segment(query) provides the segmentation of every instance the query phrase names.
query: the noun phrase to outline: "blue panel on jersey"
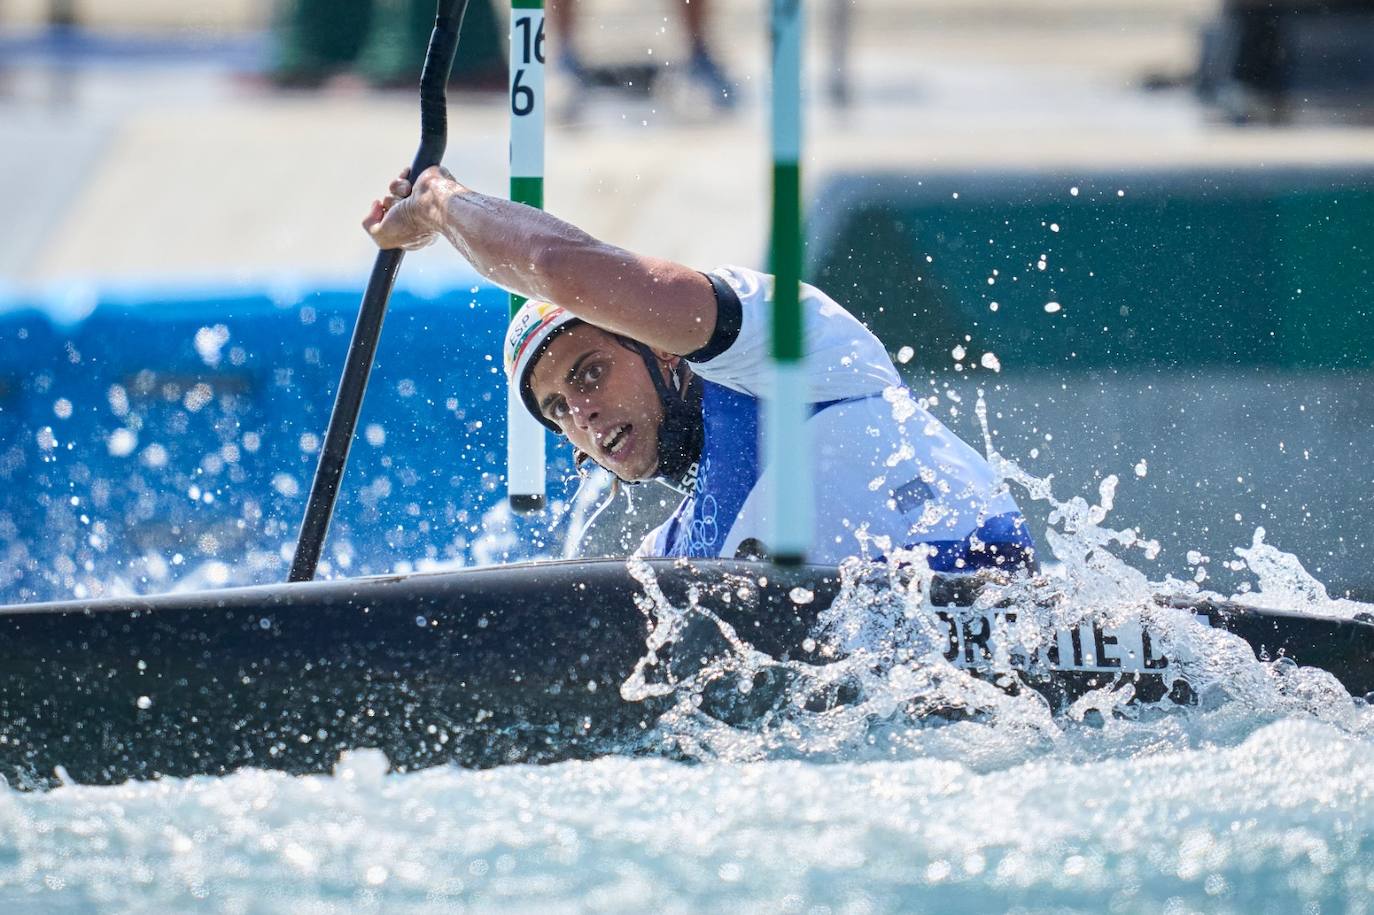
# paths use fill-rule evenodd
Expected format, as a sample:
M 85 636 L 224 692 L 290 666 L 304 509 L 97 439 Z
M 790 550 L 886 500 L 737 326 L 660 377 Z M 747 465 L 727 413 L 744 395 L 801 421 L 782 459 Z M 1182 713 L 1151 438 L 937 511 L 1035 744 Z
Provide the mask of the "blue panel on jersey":
M 663 555 L 697 558 L 717 556 L 759 475 L 758 427 L 759 399 L 702 379 L 704 436 L 695 495 L 685 500 L 667 526 Z

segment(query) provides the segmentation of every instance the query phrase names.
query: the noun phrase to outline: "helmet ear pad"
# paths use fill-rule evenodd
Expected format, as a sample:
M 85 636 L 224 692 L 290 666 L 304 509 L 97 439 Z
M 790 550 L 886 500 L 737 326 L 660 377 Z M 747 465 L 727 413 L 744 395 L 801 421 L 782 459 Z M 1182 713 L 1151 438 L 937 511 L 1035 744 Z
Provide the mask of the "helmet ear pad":
M 658 459 L 655 477 L 676 483 L 698 459 L 703 441 L 703 421 L 699 402 L 695 402 L 681 391 L 677 372 L 681 362 L 666 367 L 650 347 L 637 341 L 628 341 L 640 352 L 663 407 L 664 414 L 657 433 Z M 670 369 L 667 373 L 675 383 L 671 385 L 665 375 L 665 367 Z

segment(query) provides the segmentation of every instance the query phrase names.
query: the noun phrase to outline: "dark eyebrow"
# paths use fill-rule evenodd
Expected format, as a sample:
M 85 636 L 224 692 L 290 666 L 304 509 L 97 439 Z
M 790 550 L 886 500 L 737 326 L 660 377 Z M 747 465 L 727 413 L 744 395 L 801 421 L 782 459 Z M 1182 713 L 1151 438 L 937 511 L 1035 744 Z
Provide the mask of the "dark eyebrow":
M 565 378 L 568 383 L 572 383 L 579 371 L 583 363 L 589 358 L 597 354 L 599 350 L 593 349 L 585 352 L 575 361 L 566 374 Z M 541 411 L 546 413 L 549 406 L 560 396 L 555 392 L 548 395 L 540 401 L 539 406 Z

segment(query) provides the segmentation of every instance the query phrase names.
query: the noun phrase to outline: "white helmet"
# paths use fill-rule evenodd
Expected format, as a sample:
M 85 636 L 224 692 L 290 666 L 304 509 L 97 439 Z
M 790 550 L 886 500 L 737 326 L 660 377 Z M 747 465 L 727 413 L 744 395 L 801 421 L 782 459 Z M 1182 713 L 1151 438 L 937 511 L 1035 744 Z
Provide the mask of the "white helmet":
M 533 364 L 556 335 L 580 319 L 560 306 L 545 302 L 532 300 L 526 302 L 511 320 L 504 341 L 504 368 L 509 383 L 518 387 L 523 402 L 530 413 L 545 426 L 556 432 L 562 431 L 541 413 L 530 386 L 530 375 Z

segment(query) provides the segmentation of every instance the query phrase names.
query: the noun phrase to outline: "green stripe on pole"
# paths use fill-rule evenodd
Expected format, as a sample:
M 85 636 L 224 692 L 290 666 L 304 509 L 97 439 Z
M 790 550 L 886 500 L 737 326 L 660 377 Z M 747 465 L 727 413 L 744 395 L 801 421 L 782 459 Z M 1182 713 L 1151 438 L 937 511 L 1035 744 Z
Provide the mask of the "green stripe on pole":
M 801 219 L 800 156 L 802 139 L 801 114 L 802 0 L 772 0 L 770 13 L 772 94 L 771 101 L 773 177 L 770 267 L 775 277 L 771 354 L 777 362 L 796 362 L 802 359 L 803 332 L 799 295 L 801 277 Z
M 543 177 L 512 177 L 510 183 L 510 200 L 539 209 L 543 209 L 544 181 Z
M 518 10 L 522 9 L 529 10 L 542 10 L 544 6 L 543 0 L 512 0 L 511 8 Z
M 803 331 L 799 292 L 802 258 L 800 179 L 800 166 L 795 163 L 774 162 L 773 171 L 773 222 L 771 264 L 776 283 L 772 322 L 772 356 L 779 361 L 793 362 L 802 359 Z
M 512 176 L 510 180 L 510 200 L 529 206 L 543 210 L 544 182 L 543 177 L 518 177 Z M 527 301 L 525 297 L 511 293 L 509 307 L 512 318 Z

